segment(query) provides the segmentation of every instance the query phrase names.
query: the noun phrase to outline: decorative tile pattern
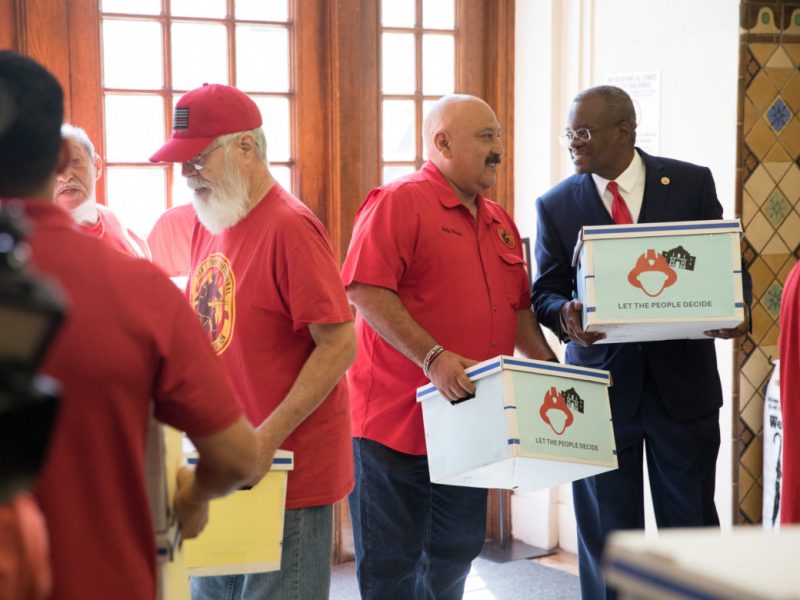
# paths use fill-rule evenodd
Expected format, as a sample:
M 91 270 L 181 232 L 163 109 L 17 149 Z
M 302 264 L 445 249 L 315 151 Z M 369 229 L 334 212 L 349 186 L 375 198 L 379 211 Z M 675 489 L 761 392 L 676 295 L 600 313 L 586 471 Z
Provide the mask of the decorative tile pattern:
M 785 126 L 792 116 L 790 111 L 782 99 L 783 98 L 777 97 L 774 102 L 767 112 L 767 119 L 775 132 L 780 132 Z
M 787 104 L 790 111 L 797 113 L 800 109 L 800 77 L 795 73 L 784 86 L 780 93 Z
M 763 428 L 764 399 L 761 395 L 757 394 L 750 399 L 750 400 L 741 411 L 740 414 L 743 421 L 747 424 L 749 429 L 756 433 L 761 433 Z
M 762 210 L 774 228 L 778 227 L 792 210 L 791 205 L 779 189 L 775 189 L 764 204 Z
M 774 279 L 774 275 L 767 265 L 762 256 L 758 255 L 748 268 L 752 279 L 753 293 L 755 299 L 760 299 Z
M 800 245 L 800 216 L 796 210 L 792 210 L 778 230 L 778 233 L 790 250 Z
M 761 389 L 771 371 L 772 367 L 767 356 L 762 352 L 760 348 L 756 348 L 742 367 L 741 372 L 756 389 Z M 766 312 L 757 304 L 753 309 L 754 314 L 760 310 Z
M 738 437 L 739 464 L 736 470 L 737 522 L 758 524 L 761 520 L 762 486 L 762 452 L 763 389 L 772 369 L 770 358 L 777 357 L 779 330 L 778 315 L 783 284 L 790 270 L 800 259 L 800 0 L 742 0 L 741 5 L 740 35 L 739 138 L 740 174 L 737 205 L 744 227 L 742 254 L 753 279 L 752 333 L 737 342 L 735 429 Z
M 796 164 L 792 164 L 788 169 L 779 183 L 779 186 L 783 194 L 792 205 L 797 206 L 800 202 L 800 167 Z
M 777 135 L 766 119 L 757 121 L 745 138 L 748 145 L 755 154 L 758 159 L 764 161 L 769 151 L 778 139 Z
M 775 187 L 775 183 L 766 168 L 759 161 L 759 164 L 744 184 L 744 188 L 756 202 L 757 206 L 761 206 Z
M 791 156 L 798 156 L 800 153 L 800 125 L 797 119 L 791 119 L 781 131 L 778 138 L 783 146 Z
M 745 77 L 745 86 L 748 86 L 751 82 L 753 78 L 758 72 L 760 68 L 760 64 L 759 64 L 750 48 L 745 48 L 743 76 Z
M 762 212 L 760 212 L 753 217 L 745 231 L 745 236 L 756 251 L 761 252 L 774 233 L 774 229 Z
M 768 289 L 761 299 L 761 303 L 773 319 L 778 319 L 780 311 L 780 302 L 782 294 L 783 286 L 775 280 Z
M 741 249 L 741 254 L 743 259 L 749 268 L 758 257 L 757 253 L 750 243 L 745 239 L 747 238 L 742 238 L 740 243 Z

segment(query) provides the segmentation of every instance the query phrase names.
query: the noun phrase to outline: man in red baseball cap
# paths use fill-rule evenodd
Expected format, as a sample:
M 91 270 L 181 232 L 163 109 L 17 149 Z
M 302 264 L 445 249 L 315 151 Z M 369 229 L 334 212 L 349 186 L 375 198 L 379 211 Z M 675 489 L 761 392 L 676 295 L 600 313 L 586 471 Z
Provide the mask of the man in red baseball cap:
M 328 598 L 332 533 L 332 504 L 349 494 L 353 484 L 353 461 L 350 443 L 349 409 L 345 383 L 339 380 L 354 359 L 356 343 L 350 307 L 340 280 L 327 232 L 309 209 L 275 181 L 269 171 L 261 115 L 251 98 L 231 86 L 208 84 L 185 94 L 176 105 L 173 136 L 150 160 L 183 163 L 182 172 L 194 194 L 193 201 L 198 217 L 193 233 L 187 295 L 227 373 L 251 423 L 256 427 L 260 445 L 259 479 L 268 471 L 274 451 L 279 447 L 294 451 L 295 468 L 289 475 L 280 572 L 192 578 L 192 598 L 245 598 L 318 599 Z

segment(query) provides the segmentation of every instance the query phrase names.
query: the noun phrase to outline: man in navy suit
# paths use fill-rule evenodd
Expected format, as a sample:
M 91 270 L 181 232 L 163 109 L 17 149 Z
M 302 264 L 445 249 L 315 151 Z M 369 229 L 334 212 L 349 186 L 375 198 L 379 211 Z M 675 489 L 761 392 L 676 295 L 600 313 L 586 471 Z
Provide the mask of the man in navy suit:
M 619 469 L 573 483 L 573 497 L 578 528 L 579 564 L 582 595 L 585 599 L 615 598 L 617 594 L 605 587 L 600 560 L 607 535 L 613 530 L 644 528 L 642 461 L 646 455 L 656 520 L 659 527 L 719 525 L 714 496 L 716 462 L 720 441 L 719 414 L 722 398 L 713 339 L 594 345 L 604 334 L 583 331 L 581 323 L 582 303 L 575 298 L 575 270 L 572 266 L 572 253 L 582 226 L 616 223 L 681 221 L 721 219 L 722 213 L 710 169 L 675 160 L 652 157 L 635 147 L 636 120 L 632 100 L 623 90 L 608 85 L 582 91 L 573 101 L 562 140 L 568 147 L 577 172 L 537 199 L 538 230 L 535 251 L 539 274 L 532 287 L 532 300 L 536 317 L 566 342 L 566 363 L 610 370 L 614 384 L 609 393 L 617 447 Z M 744 334 L 749 329 L 749 307 L 745 321 L 736 328 L 708 331 L 707 336 L 728 339 Z M 744 295 L 749 305 L 750 279 L 744 272 Z

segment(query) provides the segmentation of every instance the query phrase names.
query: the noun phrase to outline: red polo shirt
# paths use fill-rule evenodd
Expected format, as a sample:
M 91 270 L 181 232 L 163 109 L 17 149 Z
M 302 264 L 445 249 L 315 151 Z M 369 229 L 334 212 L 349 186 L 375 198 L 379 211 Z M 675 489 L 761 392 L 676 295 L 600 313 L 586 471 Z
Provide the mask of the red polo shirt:
M 529 285 L 519 234 L 510 216 L 497 204 L 479 195 L 475 220 L 433 163 L 428 162 L 421 170 L 372 191 L 358 212 L 349 251 L 341 273 L 345 287 L 353 281 L 394 290 L 412 317 L 446 349 L 476 361 L 502 354 L 513 354 L 517 310 L 530 308 Z M 426 453 L 421 412 L 415 397 L 416 388 L 428 382 L 420 367 L 389 345 L 357 314 L 358 355 L 348 374 L 353 435 L 372 439 L 401 452 L 419 455 Z

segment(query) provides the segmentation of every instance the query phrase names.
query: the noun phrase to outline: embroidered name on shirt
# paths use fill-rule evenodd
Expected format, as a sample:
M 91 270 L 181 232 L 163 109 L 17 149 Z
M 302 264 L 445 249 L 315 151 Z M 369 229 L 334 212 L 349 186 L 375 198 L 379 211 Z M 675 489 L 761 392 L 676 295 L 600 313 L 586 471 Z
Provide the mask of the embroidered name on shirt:
M 464 237 L 462 233 L 454 229 L 444 226 L 441 227 L 441 228 L 443 232 L 450 234 L 456 235 L 460 237 Z

